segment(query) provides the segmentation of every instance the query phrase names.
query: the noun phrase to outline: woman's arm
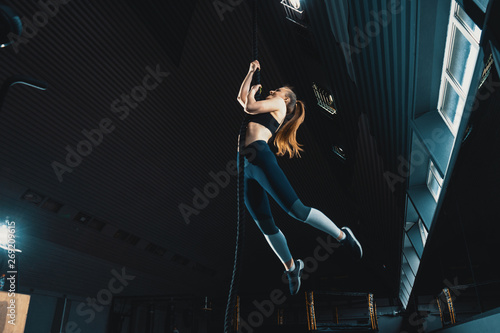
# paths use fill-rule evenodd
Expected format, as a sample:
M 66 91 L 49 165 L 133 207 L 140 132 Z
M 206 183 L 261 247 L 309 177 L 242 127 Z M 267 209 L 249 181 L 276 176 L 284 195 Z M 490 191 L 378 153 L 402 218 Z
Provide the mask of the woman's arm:
M 243 106 L 241 107 L 245 107 L 246 102 L 252 79 L 255 72 L 258 68 L 260 71 L 260 66 L 259 62 L 256 60 L 250 64 L 250 66 L 249 70 L 240 88 L 239 93 L 237 98 L 238 102 Z
M 255 101 L 255 94 L 261 87 L 260 83 L 259 85 L 254 85 L 250 90 L 247 97 L 245 107 L 245 112 L 251 114 L 265 113 L 282 110 L 286 110 L 286 104 L 284 100 L 278 96 L 271 98 L 259 101 Z

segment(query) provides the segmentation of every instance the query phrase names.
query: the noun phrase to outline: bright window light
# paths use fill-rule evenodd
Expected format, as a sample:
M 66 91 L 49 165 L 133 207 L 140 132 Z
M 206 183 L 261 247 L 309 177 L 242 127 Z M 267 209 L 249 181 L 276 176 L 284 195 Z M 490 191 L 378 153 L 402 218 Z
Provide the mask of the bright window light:
M 421 238 L 423 246 L 425 246 L 428 234 L 427 228 L 426 227 L 421 219 L 419 219 L 418 224 Z
M 0 227 L 0 245 L 5 245 L 5 247 L 8 243 L 9 237 L 8 239 L 9 232 L 7 227 L 5 224 Z
M 427 180 L 427 186 L 429 190 L 433 196 L 436 202 L 437 202 L 438 199 L 441 191 L 442 183 L 443 180 L 438 171 L 435 167 L 432 161 L 430 161 L 429 170 Z
M 287 15 L 295 16 L 290 12 L 294 12 L 296 14 L 302 14 L 304 10 L 300 0 L 282 0 L 281 3 L 285 8 L 288 8 L 287 13 Z M 300 16 L 295 18 L 297 18 L 302 19 L 301 15 L 298 15 Z
M 462 115 L 465 104 L 463 99 L 459 96 L 450 83 L 447 81 L 444 86 L 444 97 L 441 108 L 440 107 L 441 114 L 451 129 L 454 129 L 455 125 L 457 122 L 457 116 L 459 117 Z
M 300 5 L 300 0 L 289 0 L 290 3 L 294 8 L 298 10 L 300 8 L 301 4 Z
M 443 69 L 442 80 L 438 105 L 438 110 L 453 134 L 456 135 L 462 116 L 466 98 L 467 98 L 479 51 L 479 42 L 481 31 L 467 15 L 457 3 L 453 1 L 450 17 Z
M 465 30 L 463 26 L 458 26 L 453 28 L 450 55 L 448 64 L 446 70 L 446 74 L 453 80 L 458 83 L 463 92 L 467 92 L 469 89 L 474 70 L 475 65 L 479 51 L 479 46 L 466 30 Z
M 481 30 L 474 22 L 465 12 L 460 5 L 456 4 L 455 5 L 455 17 L 470 33 L 478 44 L 480 41 L 481 34 Z
M 450 60 L 448 66 L 448 70 L 453 77 L 460 85 L 462 87 L 464 86 L 464 82 L 466 78 L 466 69 L 468 67 L 463 65 L 468 63 L 471 56 L 472 45 L 462 33 L 461 33 L 459 29 L 455 28 L 453 32 L 453 41 L 451 46 L 452 48 Z
M 9 225 L 13 224 L 8 220 L 4 220 L 6 221 L 0 225 L 0 248 L 8 251 L 21 252 L 23 252 L 15 247 L 16 244 L 15 239 L 16 235 L 15 234 L 15 230 L 8 226 Z

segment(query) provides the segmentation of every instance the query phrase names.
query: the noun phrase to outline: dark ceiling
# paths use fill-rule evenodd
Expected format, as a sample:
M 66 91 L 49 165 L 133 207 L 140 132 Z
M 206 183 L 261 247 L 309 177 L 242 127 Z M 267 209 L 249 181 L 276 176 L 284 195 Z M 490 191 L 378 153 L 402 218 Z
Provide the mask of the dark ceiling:
M 209 173 L 223 171 L 236 157 L 237 132 L 244 115 L 235 98 L 251 59 L 251 8 L 247 2 L 233 1 L 223 14 L 218 14 L 212 1 L 72 1 L 60 5 L 59 12 L 23 42 L 0 51 L 2 80 L 20 73 L 48 82 L 49 88 L 45 92 L 18 85 L 11 87 L 0 114 L 0 214 L 16 220 L 20 258 L 20 285 L 26 291 L 48 290 L 83 296 L 93 294 L 107 284 L 113 269 L 124 269 L 136 277 L 121 295 L 144 295 L 159 294 L 226 295 L 231 273 L 236 229 L 236 178 L 186 222 L 179 209 L 180 203 L 192 206 L 196 191 L 213 181 Z M 401 159 L 408 154 L 410 120 L 414 103 L 426 107 L 415 94 L 416 63 L 428 58 L 431 65 L 436 58 L 418 53 L 417 29 L 425 20 L 419 12 L 424 5 L 431 8 L 426 19 L 437 22 L 449 14 L 432 1 L 400 1 L 400 11 L 391 15 L 391 21 L 360 47 L 355 32 L 374 20 L 372 14 L 391 10 L 386 1 L 307 2 L 307 30 L 287 20 L 282 5 L 277 1 L 260 1 L 259 49 L 264 91 L 290 83 L 307 106 L 306 121 L 297 134 L 305 150 L 301 159 L 279 158 L 279 162 L 304 203 L 319 209 L 340 225 L 347 225 L 358 235 L 366 254 L 360 263 L 353 263 L 337 250 L 304 284 L 304 289 L 373 292 L 376 296 L 397 298 L 399 285 L 405 182 L 391 189 L 384 174 L 397 171 Z M 487 145 L 498 140 L 498 109 L 492 108 L 477 127 L 489 135 L 470 135 L 446 196 L 467 201 L 463 193 L 475 193 L 476 200 L 490 190 L 482 209 L 488 217 L 499 197 L 498 158 Z M 241 293 L 265 292 L 281 285 L 282 266 L 252 221 L 247 221 L 246 243 L 241 286 Z M 312 256 L 318 238 L 326 235 L 292 219 L 272 201 L 272 211 L 296 258 Z M 80 142 L 86 139 L 84 132 L 101 126 L 111 131 L 102 135 L 102 141 L 91 148 L 81 160 L 66 160 L 69 149 L 77 150 Z M 316 105 L 312 88 L 313 81 L 334 93 L 339 114 L 332 118 Z M 31 22 L 40 8 L 35 1 L 4 1 Z M 150 71 L 160 72 L 157 86 L 141 96 L 143 80 Z M 490 161 L 489 177 L 463 183 Z M 477 206 L 471 203 L 460 206 L 463 219 L 474 218 Z M 343 147 L 348 158 L 344 163 L 331 150 L 337 144 Z M 26 191 L 37 193 L 43 201 L 29 202 Z M 450 247 L 463 248 L 463 240 L 450 240 Z M 136 103 L 121 98 L 132 94 L 143 101 Z M 345 57 L 346 45 L 353 45 L 350 62 Z M 454 223 L 450 218 L 442 217 L 442 226 Z M 429 264 L 427 275 L 434 276 L 435 267 Z M 447 27 L 445 21 L 429 28 Z M 482 218 L 484 226 L 493 222 Z M 427 85 L 439 87 L 435 80 Z

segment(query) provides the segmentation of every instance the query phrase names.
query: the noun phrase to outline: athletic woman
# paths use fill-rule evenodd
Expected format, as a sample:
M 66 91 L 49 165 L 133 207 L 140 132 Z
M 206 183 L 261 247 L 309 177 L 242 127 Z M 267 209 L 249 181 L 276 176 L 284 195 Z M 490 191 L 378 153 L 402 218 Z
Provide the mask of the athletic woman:
M 296 132 L 305 119 L 305 110 L 303 102 L 297 99 L 295 93 L 287 86 L 270 91 L 268 96 L 263 100 L 256 102 L 255 95 L 262 85 L 255 85 L 250 87 L 253 75 L 260 67 L 259 61 L 255 60 L 250 65 L 249 71 L 242 84 L 238 96 L 238 100 L 250 118 L 246 131 L 246 137 L 238 140 L 244 140 L 242 155 L 244 159 L 244 182 L 245 190 L 244 197 L 246 207 L 269 244 L 285 267 L 292 296 L 297 293 L 301 284 L 301 277 L 304 264 L 300 259 L 294 260 L 287 245 L 286 238 L 274 222 L 271 212 L 267 194 L 271 195 L 276 202 L 291 216 L 331 235 L 343 245 L 351 250 L 355 257 L 362 258 L 362 247 L 350 229 L 346 227 L 340 229 L 326 216 L 319 210 L 304 205 L 300 200 L 277 162 L 276 158 L 268 146 L 269 139 L 276 133 L 274 143 L 278 150 L 277 155 L 282 156 L 288 153 L 292 157 L 299 157 L 302 150 L 296 140 Z M 287 116 L 292 116 L 290 120 L 284 123 Z

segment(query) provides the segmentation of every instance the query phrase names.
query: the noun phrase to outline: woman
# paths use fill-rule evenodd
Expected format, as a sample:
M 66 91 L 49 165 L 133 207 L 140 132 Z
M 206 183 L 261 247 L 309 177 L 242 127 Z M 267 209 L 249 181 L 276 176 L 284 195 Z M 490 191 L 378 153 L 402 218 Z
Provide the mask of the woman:
M 238 100 L 250 117 L 245 138 L 239 138 L 245 140 L 242 155 L 244 159 L 244 169 L 245 203 L 248 210 L 268 242 L 285 267 L 291 294 L 296 294 L 300 287 L 300 281 L 304 264 L 302 260 L 294 260 L 289 250 L 285 237 L 275 224 L 270 209 L 268 198 L 266 192 L 291 216 L 331 235 L 343 245 L 352 250 L 356 258 L 362 258 L 362 248 L 350 229 L 346 227 L 339 229 L 330 219 L 317 209 L 305 206 L 298 197 L 277 162 L 267 143 L 270 138 L 276 133 L 274 143 L 278 149 L 277 155 L 282 156 L 288 153 L 290 158 L 295 156 L 299 157 L 302 150 L 296 140 L 296 131 L 304 120 L 305 111 L 303 102 L 296 99 L 295 93 L 287 86 L 271 91 L 265 100 L 255 101 L 255 94 L 261 87 L 260 85 L 250 86 L 254 72 L 260 69 L 260 63 L 256 60 L 250 64 L 249 71 L 242 84 L 238 96 Z M 284 124 L 284 119 L 290 115 L 294 116 Z

